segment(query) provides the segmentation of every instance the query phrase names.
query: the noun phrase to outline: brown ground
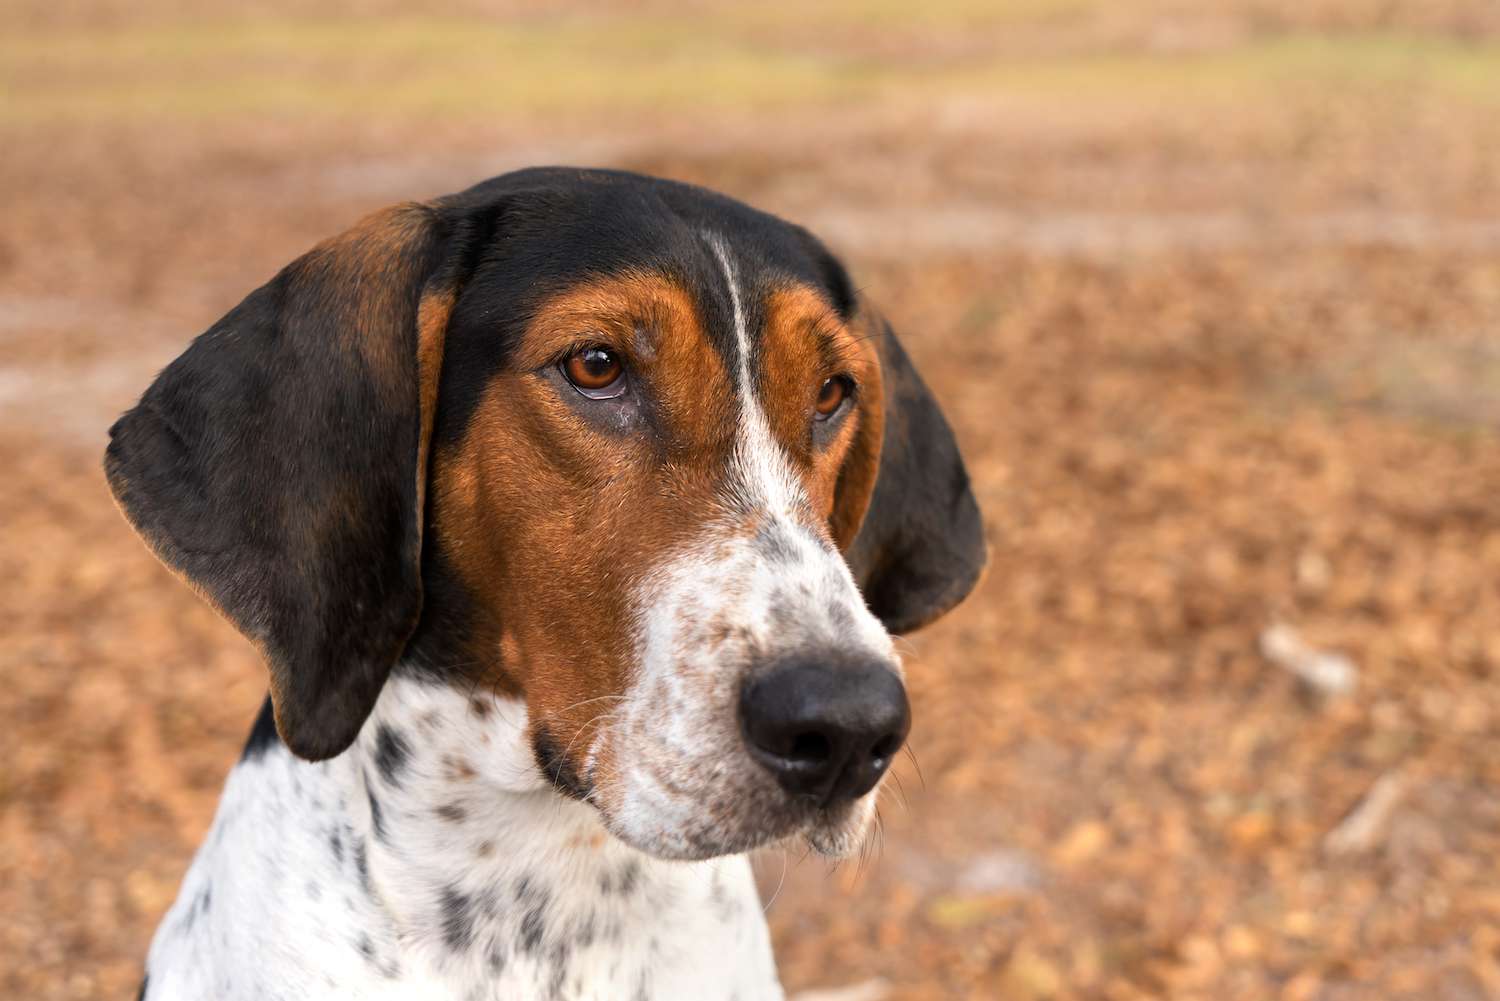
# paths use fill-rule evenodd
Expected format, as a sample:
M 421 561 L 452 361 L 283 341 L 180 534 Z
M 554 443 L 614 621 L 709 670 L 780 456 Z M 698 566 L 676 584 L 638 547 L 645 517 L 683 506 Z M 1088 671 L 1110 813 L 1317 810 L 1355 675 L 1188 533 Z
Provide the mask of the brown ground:
M 499 20 L 475 1 L 450 16 L 394 20 L 389 4 L 347 5 L 311 21 L 274 2 L 223 17 L 175 0 L 75 5 L 19 0 L 0 45 L 0 636 L 0 997 L 48 999 L 130 997 L 149 936 L 200 838 L 264 687 L 249 647 L 150 559 L 112 508 L 97 467 L 106 426 L 187 340 L 299 251 L 380 203 L 445 192 L 522 163 L 568 161 L 634 167 L 706 183 L 811 225 L 842 251 L 898 326 L 958 427 L 989 523 L 993 569 L 967 606 L 908 645 L 917 724 L 879 849 L 861 867 L 790 858 L 770 916 L 789 988 L 889 980 L 896 997 L 1422 999 L 1500 998 L 1500 61 L 1500 15 L 1489 1 L 1238 0 L 1231 4 L 1030 0 L 693 6 L 690 17 L 650 3 L 558 20 L 517 4 Z M 1320 696 L 1260 654 L 1259 636 L 1277 622 L 1358 665 L 1357 691 Z M 768 895 L 781 880 L 782 857 L 763 858 Z

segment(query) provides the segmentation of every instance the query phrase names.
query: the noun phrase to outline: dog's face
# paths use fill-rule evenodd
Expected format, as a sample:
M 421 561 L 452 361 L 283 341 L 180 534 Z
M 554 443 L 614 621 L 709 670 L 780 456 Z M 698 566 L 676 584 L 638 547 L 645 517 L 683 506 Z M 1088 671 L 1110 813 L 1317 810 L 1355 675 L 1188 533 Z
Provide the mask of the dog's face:
M 523 697 L 538 768 L 563 792 L 591 802 L 616 836 L 660 857 L 713 857 L 801 831 L 819 850 L 843 854 L 859 844 L 881 775 L 906 735 L 909 714 L 890 634 L 928 622 L 964 596 L 984 561 L 977 512 L 950 432 L 883 321 L 854 295 L 842 267 L 805 231 L 703 190 L 622 173 L 541 170 L 508 175 L 446 200 L 384 212 L 299 260 L 198 340 L 115 428 L 106 467 L 123 509 L 157 551 L 260 645 L 270 663 L 279 730 L 293 751 L 313 759 L 339 753 L 352 741 L 394 663 L 469 691 L 481 686 Z

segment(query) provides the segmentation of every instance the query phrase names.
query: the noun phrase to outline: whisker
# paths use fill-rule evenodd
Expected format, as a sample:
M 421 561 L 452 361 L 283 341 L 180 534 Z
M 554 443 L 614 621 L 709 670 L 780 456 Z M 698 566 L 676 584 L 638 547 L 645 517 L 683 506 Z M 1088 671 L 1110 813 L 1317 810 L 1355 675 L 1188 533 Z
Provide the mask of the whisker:
M 895 773 L 891 771 L 891 777 L 895 784 L 896 794 L 900 805 L 904 811 L 909 811 L 909 803 L 899 776 Z M 882 785 L 881 790 L 885 791 L 889 789 L 889 785 Z
M 783 847 L 780 851 L 782 859 L 782 867 L 780 876 L 776 888 L 768 901 L 763 907 L 763 914 L 769 912 L 770 908 L 776 901 L 784 885 L 788 866 L 787 863 L 787 853 Z
M 870 842 L 870 838 L 868 832 L 861 836 L 859 848 L 858 859 L 855 869 L 854 878 L 854 882 L 857 883 L 863 878 L 868 858 L 868 853 Z
M 566 707 L 558 712 L 556 715 L 561 715 L 569 712 L 575 709 L 595 703 L 610 700 L 617 700 L 622 701 L 628 698 L 624 695 L 606 695 L 580 701 Z
M 570 742 L 559 756 L 556 773 L 553 778 L 554 786 L 560 781 L 561 771 L 566 763 L 568 755 L 580 736 L 594 723 L 613 715 L 617 710 L 611 709 L 594 717 L 578 728 Z
M 903 749 L 911 761 L 915 769 L 923 790 L 926 791 L 926 782 L 921 767 L 909 742 L 903 745 Z

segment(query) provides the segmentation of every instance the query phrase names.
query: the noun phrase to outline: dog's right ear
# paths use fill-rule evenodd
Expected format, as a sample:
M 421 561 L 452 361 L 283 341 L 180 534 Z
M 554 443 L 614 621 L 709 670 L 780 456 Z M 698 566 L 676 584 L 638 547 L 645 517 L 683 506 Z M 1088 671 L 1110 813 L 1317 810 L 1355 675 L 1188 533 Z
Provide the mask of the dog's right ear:
M 417 622 L 422 604 L 420 571 L 427 456 L 448 317 L 476 238 L 474 220 L 434 206 L 407 204 L 375 214 L 291 264 L 193 342 L 113 427 L 104 466 L 112 492 L 127 518 L 163 562 L 186 580 L 258 646 L 269 666 L 277 727 L 288 748 L 306 759 L 338 755 L 354 740 Z

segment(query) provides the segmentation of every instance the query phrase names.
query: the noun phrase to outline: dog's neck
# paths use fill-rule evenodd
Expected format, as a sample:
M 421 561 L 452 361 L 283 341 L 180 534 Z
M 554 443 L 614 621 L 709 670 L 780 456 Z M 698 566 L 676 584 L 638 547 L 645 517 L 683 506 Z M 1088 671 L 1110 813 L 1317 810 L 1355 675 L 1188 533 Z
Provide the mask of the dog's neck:
M 524 704 L 397 676 L 390 681 L 354 747 L 336 759 L 314 765 L 296 760 L 278 743 L 252 750 L 232 775 L 216 822 L 156 940 L 148 967 L 155 984 L 183 962 L 181 952 L 206 935 L 226 937 L 241 947 L 222 957 L 239 979 L 282 975 L 250 960 L 258 949 L 292 954 L 308 986 L 354 987 L 377 996 L 464 997 L 779 997 L 763 916 L 744 856 L 695 863 L 663 862 L 632 849 L 605 833 L 593 808 L 560 795 L 539 772 L 526 740 Z M 183 983 L 225 996 L 218 979 L 197 977 Z M 262 983 L 273 996 L 289 984 Z

